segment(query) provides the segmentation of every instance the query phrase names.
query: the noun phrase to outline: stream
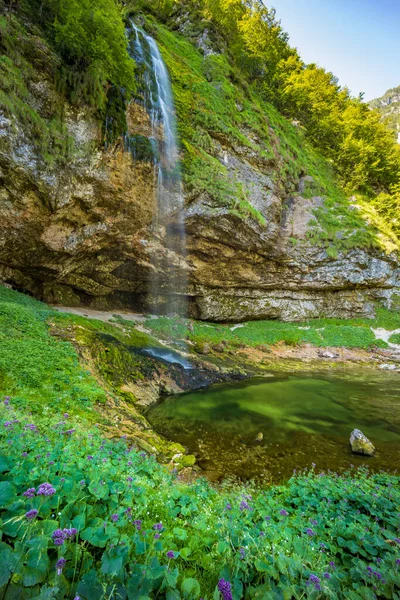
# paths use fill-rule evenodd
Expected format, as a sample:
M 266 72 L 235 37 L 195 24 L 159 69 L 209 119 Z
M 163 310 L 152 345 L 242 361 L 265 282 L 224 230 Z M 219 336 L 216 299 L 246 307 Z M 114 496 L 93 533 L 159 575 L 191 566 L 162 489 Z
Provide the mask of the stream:
M 388 373 L 349 371 L 333 373 L 270 373 L 268 378 L 257 378 L 232 384 L 220 384 L 193 392 L 168 397 L 149 409 L 146 416 L 155 430 L 170 440 L 180 442 L 197 458 L 197 463 L 207 478 L 213 481 L 220 481 L 226 478 L 253 479 L 277 483 L 289 478 L 295 469 L 311 468 L 314 463 L 317 471 L 339 471 L 354 466 L 368 465 L 373 472 L 382 469 L 392 471 L 400 465 L 400 376 L 396 373 Z M 349 444 L 349 435 L 354 428 L 360 428 L 377 448 L 375 457 L 353 456 Z

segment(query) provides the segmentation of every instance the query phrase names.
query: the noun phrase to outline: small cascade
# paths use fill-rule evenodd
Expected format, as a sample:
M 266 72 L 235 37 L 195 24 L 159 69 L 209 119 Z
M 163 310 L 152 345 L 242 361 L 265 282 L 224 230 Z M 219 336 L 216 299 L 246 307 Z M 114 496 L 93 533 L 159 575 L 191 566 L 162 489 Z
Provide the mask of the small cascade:
M 144 106 L 150 118 L 151 126 L 151 136 L 150 141 L 156 181 L 156 202 L 153 221 L 153 240 L 151 246 L 152 273 L 149 289 L 148 310 L 157 313 L 186 315 L 186 296 L 187 280 L 185 266 L 185 226 L 183 216 L 184 201 L 177 135 L 175 110 L 171 84 L 167 69 L 155 40 L 142 29 L 132 22 L 128 32 L 130 43 L 130 53 L 137 63 L 139 92 Z M 127 139 L 128 148 L 135 159 L 143 141 L 143 136 L 134 136 Z

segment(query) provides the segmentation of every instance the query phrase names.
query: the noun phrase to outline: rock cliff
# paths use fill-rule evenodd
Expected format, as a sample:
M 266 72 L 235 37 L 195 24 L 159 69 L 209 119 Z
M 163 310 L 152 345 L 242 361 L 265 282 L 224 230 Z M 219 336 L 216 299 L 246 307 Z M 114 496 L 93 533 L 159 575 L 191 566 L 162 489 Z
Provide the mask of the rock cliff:
M 398 306 L 400 279 L 399 263 L 393 244 L 386 252 L 379 244 L 381 234 L 364 221 L 356 204 L 348 204 L 343 213 L 333 208 L 329 195 L 318 182 L 313 171 L 299 165 L 290 172 L 291 156 L 281 157 L 281 127 L 266 115 L 260 114 L 260 121 L 270 137 L 270 147 L 243 118 L 237 138 L 209 131 L 207 160 L 212 161 L 213 170 L 204 174 L 203 186 L 193 184 L 189 177 L 185 179 L 187 252 L 184 268 L 188 276 L 189 313 L 196 318 L 221 321 L 266 318 L 297 320 L 321 316 L 338 317 L 373 316 L 375 300 L 390 306 Z M 94 308 L 124 307 L 145 309 L 153 256 L 168 252 L 163 242 L 165 229 L 155 235 L 152 230 L 155 192 L 155 170 L 150 155 L 134 156 L 120 140 L 105 149 L 101 143 L 101 128 L 89 111 L 73 109 L 56 91 L 51 74 L 36 60 L 34 72 L 29 83 L 29 103 L 43 119 L 52 120 L 54 104 L 62 104 L 70 150 L 66 160 L 47 161 L 28 129 L 18 117 L 4 111 L 0 115 L 0 274 L 3 282 L 55 304 L 88 305 Z M 127 113 L 128 136 L 146 140 L 150 134 L 148 115 L 139 103 L 132 100 Z M 378 243 L 368 245 L 346 243 L 361 230 L 371 230 Z M 183 112 L 179 96 L 179 75 L 172 74 L 179 118 Z M 211 190 L 219 185 L 221 172 L 224 178 L 225 203 Z M 329 235 L 324 233 L 325 222 L 330 219 L 335 225 Z M 166 279 L 163 283 L 163 294 L 175 294 Z M 194 50 L 202 61 L 210 57 L 200 50 Z M 179 257 L 171 256 L 170 261 L 182 269 Z M 295 125 L 288 125 L 292 136 L 298 135 Z M 168 64 L 168 48 L 162 47 Z M 235 99 L 238 113 L 244 110 Z M 187 143 L 186 154 L 194 151 Z

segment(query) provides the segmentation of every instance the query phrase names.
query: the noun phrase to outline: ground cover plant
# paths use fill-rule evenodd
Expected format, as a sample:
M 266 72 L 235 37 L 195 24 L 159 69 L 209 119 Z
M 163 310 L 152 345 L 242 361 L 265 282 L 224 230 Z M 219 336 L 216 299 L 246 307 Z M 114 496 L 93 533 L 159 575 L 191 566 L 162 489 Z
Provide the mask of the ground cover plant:
M 285 485 L 264 490 L 236 485 L 215 489 L 202 479 L 190 485 L 179 482 L 174 473 L 161 466 L 150 456 L 131 447 L 125 439 L 112 441 L 103 439 L 100 429 L 76 425 L 68 414 L 33 419 L 14 405 L 14 399 L 6 397 L 1 404 L 0 429 L 0 532 L 0 598 L 78 598 L 92 600 L 119 598 L 217 599 L 264 598 L 335 598 L 364 599 L 400 597 L 399 481 L 397 476 L 385 474 L 368 475 L 366 469 L 341 474 L 309 472 L 296 473 Z
M 382 328 L 392 331 L 400 328 L 400 313 L 382 308 L 377 308 L 375 319 L 358 318 L 354 319 L 314 319 L 306 322 L 292 323 L 270 320 L 250 321 L 234 327 L 230 324 L 223 324 L 207 323 L 186 319 L 163 317 L 155 319 L 151 318 L 146 321 L 146 327 L 155 334 L 166 339 L 183 338 L 189 339 L 193 344 L 195 349 L 202 351 L 205 345 L 220 347 L 221 342 L 234 348 L 248 346 L 254 347 L 261 346 L 271 346 L 279 342 L 284 342 L 290 345 L 308 343 L 318 347 L 339 347 L 369 349 L 378 348 L 388 348 L 387 343 L 375 337 L 372 329 Z

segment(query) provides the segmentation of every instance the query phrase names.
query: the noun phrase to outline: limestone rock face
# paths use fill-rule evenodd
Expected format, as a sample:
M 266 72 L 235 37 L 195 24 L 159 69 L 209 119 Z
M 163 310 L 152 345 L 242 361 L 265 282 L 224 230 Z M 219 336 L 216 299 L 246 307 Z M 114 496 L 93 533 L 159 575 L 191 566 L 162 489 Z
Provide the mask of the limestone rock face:
M 358 429 L 354 429 L 350 436 L 350 443 L 351 449 L 354 454 L 358 454 L 368 456 L 373 456 L 375 452 L 375 448 L 368 438 Z
M 187 193 L 184 213 L 187 235 L 187 255 L 184 262 L 170 251 L 164 242 L 167 227 L 173 231 L 173 217 L 155 232 L 152 225 L 155 205 L 155 173 L 153 164 L 147 159 L 135 160 L 120 141 L 106 149 L 100 147 L 100 127 L 89 114 L 77 111 L 66 105 L 67 127 L 73 145 L 68 160 L 62 164 L 47 164 L 18 120 L 0 113 L 0 280 L 52 303 L 70 305 L 87 305 L 93 308 L 146 308 L 150 276 L 164 255 L 174 268 L 184 270 L 188 281 L 189 313 L 196 318 L 220 321 L 238 321 L 261 318 L 300 320 L 321 316 L 336 317 L 373 316 L 376 299 L 388 306 L 399 305 L 400 270 L 397 257 L 379 252 L 356 249 L 333 258 L 322 248 L 309 241 L 310 222 L 316 209 L 324 208 L 324 198 L 310 194 L 313 179 L 305 175 L 285 186 L 275 184 L 274 166 L 246 145 L 232 144 L 222 137 L 215 142 L 216 158 L 227 168 L 232 179 L 240 183 L 247 196 L 250 210 L 247 216 L 217 204 L 204 193 L 194 195 Z M 35 81 L 31 89 L 36 109 L 47 119 L 55 91 L 50 80 Z M 130 135 L 148 137 L 151 133 L 149 117 L 141 106 L 131 103 L 127 117 Z M 168 277 L 161 272 L 161 305 L 167 295 L 176 295 Z

